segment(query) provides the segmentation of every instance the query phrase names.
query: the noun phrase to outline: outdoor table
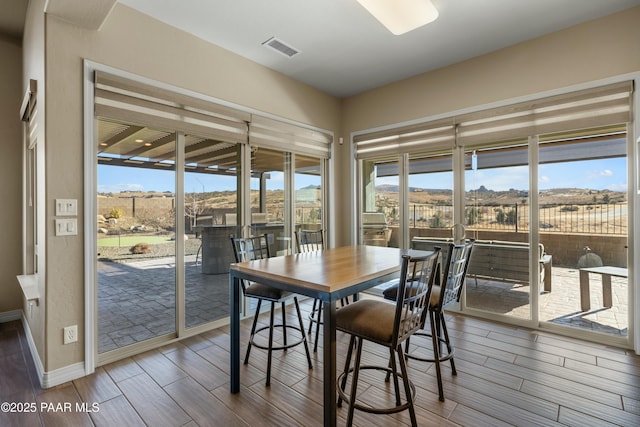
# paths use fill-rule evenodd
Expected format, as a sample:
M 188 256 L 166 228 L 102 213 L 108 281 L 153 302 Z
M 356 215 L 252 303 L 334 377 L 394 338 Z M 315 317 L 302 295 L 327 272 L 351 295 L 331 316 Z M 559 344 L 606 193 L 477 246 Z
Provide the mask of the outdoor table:
M 608 308 L 612 307 L 611 276 L 628 278 L 628 269 L 619 267 L 607 266 L 601 266 L 599 267 L 582 268 L 579 270 L 580 278 L 580 288 L 581 310 L 587 312 L 590 308 L 590 298 L 589 277 L 589 273 L 594 273 L 602 275 L 603 299 L 603 305 Z
M 336 301 L 390 280 L 398 276 L 402 254 L 417 255 L 426 255 L 432 252 L 373 246 L 347 246 L 336 248 L 232 264 L 230 270 L 231 328 L 230 374 L 231 378 L 231 393 L 240 393 L 240 305 L 241 291 L 240 280 L 244 279 L 318 299 L 323 302 L 323 373 L 324 389 L 323 394 L 324 426 L 336 426 L 336 401 L 337 397 L 336 378 Z

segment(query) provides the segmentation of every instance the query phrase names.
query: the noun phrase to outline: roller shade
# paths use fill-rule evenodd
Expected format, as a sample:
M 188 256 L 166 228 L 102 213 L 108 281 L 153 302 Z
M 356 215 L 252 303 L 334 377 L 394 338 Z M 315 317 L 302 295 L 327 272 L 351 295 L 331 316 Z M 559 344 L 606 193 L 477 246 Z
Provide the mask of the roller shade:
M 354 136 L 356 158 L 361 159 L 392 156 L 401 153 L 406 153 L 437 150 L 452 148 L 455 144 L 455 123 L 453 119 L 438 121 L 380 131 Z
M 618 83 L 510 105 L 456 116 L 445 119 L 361 134 L 354 137 L 356 158 L 360 159 L 389 157 L 402 153 L 417 153 L 438 150 L 460 146 L 470 147 L 505 141 L 526 140 L 528 136 L 547 134 L 564 131 L 627 123 L 632 121 L 632 103 L 633 81 L 626 81 Z
M 267 148 L 320 158 L 329 158 L 331 151 L 332 135 L 312 129 L 307 128 L 265 117 L 252 115 L 249 127 L 249 141 L 250 145 Z
M 250 119 L 250 114 L 206 100 L 174 92 L 100 71 L 95 71 L 95 113 L 97 117 L 119 120 L 128 123 L 137 123 L 160 129 L 172 131 L 177 130 L 218 140 L 239 143 L 247 143 L 247 123 Z
M 596 127 L 628 122 L 632 122 L 632 99 L 633 85 L 630 81 L 584 90 L 474 113 L 457 117 L 458 130 L 457 143 L 466 147 L 493 142 L 525 138 L 531 135 L 539 135 L 562 131 Z

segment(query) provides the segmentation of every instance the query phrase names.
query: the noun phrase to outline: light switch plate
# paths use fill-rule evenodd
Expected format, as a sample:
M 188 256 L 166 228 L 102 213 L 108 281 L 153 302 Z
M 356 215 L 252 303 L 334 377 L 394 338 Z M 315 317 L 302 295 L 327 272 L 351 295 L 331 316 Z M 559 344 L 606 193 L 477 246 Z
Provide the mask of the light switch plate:
M 60 236 L 77 235 L 77 218 L 72 218 L 68 219 L 55 219 L 55 235 Z
M 77 199 L 56 199 L 56 203 L 55 216 L 77 216 Z

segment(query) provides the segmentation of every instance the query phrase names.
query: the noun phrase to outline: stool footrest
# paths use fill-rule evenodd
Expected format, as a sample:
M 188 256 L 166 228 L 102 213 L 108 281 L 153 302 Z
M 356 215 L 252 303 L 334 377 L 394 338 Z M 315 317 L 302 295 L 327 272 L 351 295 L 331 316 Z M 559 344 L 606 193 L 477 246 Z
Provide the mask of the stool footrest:
M 289 325 L 276 324 L 272 326 L 275 328 L 283 328 L 295 330 L 301 334 L 301 338 L 293 342 L 286 345 L 278 346 L 272 346 L 270 350 L 285 350 L 287 349 L 303 343 L 306 339 L 300 327 Z M 254 337 L 260 332 L 264 330 L 268 330 L 270 326 L 264 326 L 255 330 L 253 336 L 251 336 L 249 341 L 251 345 L 264 350 L 269 350 L 268 345 L 264 345 L 257 342 Z
M 437 361 L 433 358 L 427 358 L 410 354 L 405 352 L 405 358 L 415 360 L 426 362 L 434 362 Z M 448 350 L 446 354 L 441 354 L 438 360 L 441 362 L 449 360 L 453 358 L 455 351 L 452 345 L 450 353 Z M 414 333 L 414 336 L 423 336 L 431 338 L 432 335 L 430 333 L 422 332 Z M 439 342 L 446 345 L 447 343 L 444 338 L 440 337 Z
M 365 412 L 377 414 L 390 414 L 400 412 L 410 407 L 410 404 L 407 400 L 404 404 L 386 408 L 377 408 L 369 406 L 365 406 L 358 403 L 354 403 L 354 408 Z M 393 372 L 391 368 L 371 365 L 361 365 L 359 370 L 376 370 L 386 372 L 389 374 L 393 375 Z M 338 393 L 345 403 L 350 404 L 350 396 L 345 393 L 339 386 L 338 389 Z M 415 400 L 416 390 L 415 385 L 409 379 L 409 385 L 411 389 L 411 401 Z M 347 373 L 343 372 L 337 377 L 337 382 L 340 383 L 345 375 L 352 374 L 355 368 L 350 368 Z M 398 378 L 402 379 L 402 375 L 399 373 L 395 373 Z M 384 381 L 388 383 L 388 380 Z

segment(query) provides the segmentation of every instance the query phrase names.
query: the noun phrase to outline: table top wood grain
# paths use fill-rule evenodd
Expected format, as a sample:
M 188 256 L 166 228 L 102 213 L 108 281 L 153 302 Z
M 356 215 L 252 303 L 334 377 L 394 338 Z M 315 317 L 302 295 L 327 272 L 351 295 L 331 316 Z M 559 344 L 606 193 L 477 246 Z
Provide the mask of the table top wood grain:
M 266 284 L 271 284 L 283 288 L 323 299 L 328 295 L 347 289 L 353 292 L 353 286 L 377 278 L 383 277 L 399 271 L 403 254 L 416 255 L 424 255 L 430 253 L 425 251 L 406 250 L 395 248 L 371 246 L 346 246 L 319 251 L 310 252 L 233 264 L 230 268 L 236 276 Z

